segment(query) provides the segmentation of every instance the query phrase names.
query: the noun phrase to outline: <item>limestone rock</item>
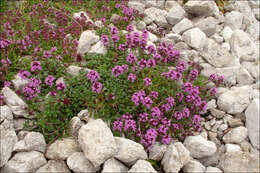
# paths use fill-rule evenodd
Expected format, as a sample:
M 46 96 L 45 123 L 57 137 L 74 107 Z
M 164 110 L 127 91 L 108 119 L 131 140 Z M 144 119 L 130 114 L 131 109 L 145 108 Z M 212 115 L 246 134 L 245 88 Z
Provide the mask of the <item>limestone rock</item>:
M 173 2 L 175 3 L 169 11 L 166 17 L 167 20 L 169 24 L 174 25 L 178 23 L 178 22 L 184 18 L 185 11 L 183 9 L 177 2 Z
M 251 89 L 247 84 L 246 86 L 238 87 L 232 87 L 231 90 L 228 91 L 220 95 L 218 99 L 217 103 L 220 109 L 228 113 L 233 114 L 238 114 L 243 112 L 246 108 L 250 102 L 250 97 Z
M 129 173 L 137 173 L 144 172 L 151 173 L 155 173 L 157 172 L 148 161 L 142 160 L 138 160 L 131 168 L 128 172 Z
M 222 67 L 235 61 L 235 57 L 228 52 L 228 51 L 224 49 L 217 43 L 213 40 L 211 39 L 207 39 L 207 44 L 205 44 L 205 45 L 201 51 L 201 55 L 212 65 L 216 67 Z
M 233 30 L 240 29 L 242 25 L 243 19 L 243 14 L 237 11 L 234 11 L 230 12 L 226 14 L 225 15 L 225 25 L 230 27 Z
M 238 144 L 242 142 L 247 136 L 248 131 L 247 128 L 246 128 L 242 126 L 238 127 L 237 127 L 231 130 L 225 135 L 224 134 L 223 141 L 226 143 L 236 143 Z
M 187 13 L 192 14 L 198 16 L 210 16 L 214 14 L 216 14 L 215 15 L 219 13 L 218 7 L 216 5 L 214 1 L 207 1 L 191 0 L 193 1 L 189 1 L 184 5 L 184 9 Z
M 243 152 L 232 152 L 224 154 L 222 157 L 221 156 L 219 167 L 225 172 L 259 172 L 260 170 L 259 159 L 260 158 L 255 155 Z
M 149 151 L 149 159 L 155 160 L 157 161 L 161 161 L 161 159 L 162 159 L 165 152 L 166 152 L 167 146 L 165 145 L 161 145 L 157 142 L 158 143 L 155 143 Z
M 145 4 L 141 3 L 142 2 L 129 1 L 128 3 L 128 7 L 132 8 L 139 11 L 139 12 L 143 12 L 145 9 Z
M 242 151 L 239 145 L 233 144 L 226 144 L 225 146 L 226 152 L 235 152 Z
M 254 81 L 253 77 L 252 77 L 248 71 L 243 67 L 241 67 L 237 75 L 237 78 L 236 79 L 238 84 L 245 85 L 249 85 L 253 83 Z
M 80 150 L 80 148 L 78 144 L 74 139 L 70 138 L 64 138 L 60 140 L 57 140 L 48 147 L 45 155 L 48 159 L 59 160 L 66 160 L 69 156 L 75 152 L 81 151 Z
M 25 110 L 26 107 L 28 107 L 26 103 L 20 98 L 18 97 L 16 93 L 11 90 L 10 88 L 6 87 L 5 86 L 2 90 L 3 96 L 4 96 L 4 100 L 13 113 L 16 117 L 23 117 L 27 118 L 29 115 Z
M 97 170 L 85 156 L 83 152 L 74 152 L 73 154 L 68 157 L 67 162 L 68 167 L 74 172 L 76 173 L 87 172 L 96 172 Z
M 140 144 L 128 139 L 120 137 L 115 137 L 116 145 L 117 143 L 118 152 L 115 156 L 115 158 L 121 161 L 127 165 L 132 165 L 138 160 L 143 160 L 147 159 L 147 154 L 144 149 L 144 147 Z
M 96 167 L 100 166 L 103 163 L 109 158 L 115 156 L 117 153 L 117 148 L 115 140 L 111 131 L 107 126 L 101 119 L 96 119 L 98 120 L 93 120 L 89 122 L 85 125 L 80 128 L 78 138 L 79 143 L 84 153 L 86 158 Z
M 102 173 L 115 172 L 120 172 L 118 173 L 123 172 L 121 173 L 126 172 L 128 171 L 128 168 L 123 164 L 117 160 L 113 158 L 108 159 L 105 163 L 104 162 Z
M 199 162 L 195 160 L 192 160 L 190 161 L 184 166 L 182 170 L 183 170 L 184 173 L 191 173 L 204 172 L 206 168 Z
M 150 23 L 155 22 L 158 26 L 162 27 L 166 27 L 168 24 L 166 18 L 167 12 L 163 10 L 153 7 L 151 7 L 146 9 L 145 9 L 144 13 L 145 15 L 144 22 L 147 24 L 152 24 Z
M 60 160 L 49 160 L 48 163 L 41 167 L 36 171 L 36 173 L 40 173 L 53 172 L 53 173 L 55 172 L 70 173 L 70 171 L 64 161 Z
M 185 147 L 189 150 L 191 157 L 200 159 L 204 157 L 213 155 L 216 151 L 217 150 L 216 145 L 214 142 L 208 141 L 201 136 L 199 135 L 195 136 L 190 136 L 186 137 L 185 141 L 184 142 Z
M 70 122 L 70 133 L 72 136 L 77 138 L 78 136 L 78 132 L 81 127 L 83 124 L 80 119 L 80 118 L 75 116 L 75 117 L 72 118 Z
M 216 167 L 209 166 L 208 168 L 207 166 L 205 173 L 223 173 L 223 171 Z
M 17 152 L 26 151 L 38 151 L 43 153 L 45 152 L 46 144 L 44 137 L 41 133 L 37 132 L 29 132 L 24 138 L 24 139 L 17 142 L 14 148 L 14 151 L 19 151 Z
M 30 80 L 28 79 L 22 79 L 18 73 L 16 76 L 15 74 L 15 77 L 12 81 L 13 85 L 15 89 L 16 90 L 20 90 L 28 84 Z
M 260 138 L 259 135 L 260 131 L 259 124 L 259 98 L 256 98 L 250 103 L 245 112 L 246 120 L 246 126 L 248 130 L 248 132 L 249 138 L 253 146 L 259 149 L 260 149 L 260 145 L 259 142 Z
M 218 20 L 212 17 L 207 17 L 207 18 L 200 20 L 194 24 L 196 25 L 195 26 L 201 29 L 201 31 L 202 31 L 207 35 L 205 36 L 209 37 L 215 34 L 216 32 L 216 25 L 218 24 Z
M 182 38 L 187 44 L 193 48 L 197 49 L 198 50 L 199 50 L 205 45 L 206 41 L 206 35 L 198 28 L 194 28 L 192 29 L 191 29 L 183 33 Z
M 105 55 L 107 51 L 106 47 L 104 45 L 101 41 L 99 41 L 94 45 L 92 46 L 88 52 L 88 53 L 95 54 L 100 54 Z
M 39 152 L 35 151 L 31 151 L 29 152 L 21 152 L 17 153 L 13 156 L 11 160 L 10 159 L 1 170 L 1 172 L 15 172 L 19 173 L 28 172 L 34 172 L 39 168 L 45 164 L 47 163 L 47 162 L 43 154 Z
M 172 29 L 172 30 L 174 33 L 181 34 L 186 31 L 192 28 L 193 27 L 193 23 L 188 19 L 187 18 L 183 18 L 182 20 L 175 25 Z
M 79 40 L 77 53 L 83 55 L 90 50 L 91 46 L 99 41 L 99 36 L 96 35 L 94 31 L 88 30 L 86 31 L 84 31 L 81 35 Z

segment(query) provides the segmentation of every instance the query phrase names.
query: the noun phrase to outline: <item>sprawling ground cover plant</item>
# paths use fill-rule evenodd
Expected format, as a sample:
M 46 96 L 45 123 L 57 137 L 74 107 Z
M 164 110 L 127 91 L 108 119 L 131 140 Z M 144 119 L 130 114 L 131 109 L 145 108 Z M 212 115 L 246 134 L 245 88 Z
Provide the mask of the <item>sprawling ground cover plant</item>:
M 115 26 L 108 28 L 109 20 L 101 17 L 104 27 L 97 30 L 101 37 L 101 41 L 107 48 L 107 55 L 87 55 L 83 57 L 76 54 L 79 36 L 82 31 L 88 29 L 97 29 L 90 24 L 72 19 L 71 12 L 78 12 L 84 1 L 73 1 L 61 8 L 65 4 L 45 1 L 41 3 L 32 3 L 30 0 L 22 13 L 20 9 L 8 10 L 1 14 L 1 32 L 0 36 L 1 62 L 1 85 L 12 87 L 10 81 L 17 72 L 22 79 L 26 79 L 30 82 L 20 90 L 15 91 L 26 100 L 29 105 L 27 109 L 31 116 L 37 116 L 31 128 L 35 130 L 42 132 L 48 142 L 58 137 L 68 135 L 70 119 L 81 110 L 87 108 L 93 117 L 105 119 L 109 124 L 115 135 L 122 135 L 142 143 L 147 149 L 157 141 L 168 144 L 172 138 L 183 139 L 194 131 L 200 131 L 200 114 L 205 111 L 207 101 L 215 95 L 216 88 L 207 89 L 205 85 L 210 81 L 216 83 L 216 87 L 224 81 L 222 76 L 212 75 L 209 80 L 200 75 L 200 69 L 198 65 L 191 62 L 185 62 L 179 59 L 180 52 L 171 44 L 162 43 L 155 45 L 148 42 L 148 31 L 134 32 L 134 25 L 128 25 L 137 13 L 121 4 L 109 1 L 89 1 L 89 5 L 96 6 L 100 13 L 110 17 L 111 13 L 117 13 L 122 17 L 115 22 Z M 79 76 L 72 76 L 66 73 L 66 68 L 71 64 L 75 64 L 83 68 Z M 129 32 L 125 35 L 119 30 L 124 29 Z M 83 70 L 87 68 L 92 70 Z M 71 35 L 70 39 L 67 34 Z

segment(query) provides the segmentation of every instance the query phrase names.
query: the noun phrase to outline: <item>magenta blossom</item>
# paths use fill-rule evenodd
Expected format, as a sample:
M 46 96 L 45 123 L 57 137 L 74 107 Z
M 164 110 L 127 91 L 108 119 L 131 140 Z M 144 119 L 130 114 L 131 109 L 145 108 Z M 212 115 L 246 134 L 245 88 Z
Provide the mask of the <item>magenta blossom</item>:
M 53 85 L 53 81 L 56 79 L 51 75 L 48 75 L 45 79 L 45 84 L 49 86 L 52 86 Z
M 99 82 L 95 82 L 94 84 L 93 82 L 92 88 L 92 92 L 98 93 L 98 94 L 102 91 L 102 87 L 103 87 L 101 83 Z
M 87 77 L 92 83 L 93 83 L 100 79 L 100 77 L 98 73 L 99 72 L 94 71 L 96 70 L 92 70 L 88 72 Z
M 144 77 L 144 82 L 147 87 L 152 85 L 152 82 L 150 78 L 146 77 L 145 79 Z
M 128 76 L 128 80 L 132 82 L 134 82 L 136 79 L 136 75 L 132 73 L 131 72 Z
M 39 70 L 39 71 L 43 69 L 42 68 L 41 65 L 39 61 L 33 61 L 31 64 L 31 71 L 34 72 L 34 71 Z
M 28 79 L 29 76 L 31 76 L 31 73 L 25 70 L 21 70 L 19 71 L 19 75 L 22 79 L 26 79 L 24 80 Z
M 101 38 L 101 42 L 105 45 L 107 46 L 109 43 L 109 39 L 107 35 L 102 35 Z
M 65 83 L 61 82 L 59 83 L 57 83 L 56 86 L 58 90 L 64 90 L 66 87 Z

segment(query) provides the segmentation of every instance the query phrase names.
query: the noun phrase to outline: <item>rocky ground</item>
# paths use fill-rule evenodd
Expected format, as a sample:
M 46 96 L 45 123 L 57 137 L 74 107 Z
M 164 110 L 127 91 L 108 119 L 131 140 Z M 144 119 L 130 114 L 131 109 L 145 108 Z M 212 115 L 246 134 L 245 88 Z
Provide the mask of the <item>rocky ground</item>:
M 260 142 L 259 135 L 259 51 L 259 11 L 260 5 L 259 1 L 231 1 L 225 8 L 226 14 L 220 13 L 214 1 L 190 1 L 183 6 L 181 2 L 165 0 L 155 1 L 129 1 L 128 6 L 145 13 L 145 17 L 142 21 L 135 23 L 135 30 L 149 29 L 149 40 L 151 44 L 163 41 L 174 43 L 176 49 L 180 49 L 183 61 L 192 59 L 203 67 L 202 73 L 207 77 L 213 73 L 225 76 L 225 87 L 218 88 L 218 95 L 216 100 L 211 100 L 208 105 L 207 116 L 202 119 L 203 131 L 193 136 L 186 137 L 184 143 L 174 142 L 167 146 L 158 144 L 154 145 L 150 151 L 146 152 L 141 144 L 121 137 L 114 137 L 109 127 L 100 119 L 91 121 L 87 110 L 83 110 L 71 120 L 71 137 L 57 140 L 47 147 L 44 137 L 41 133 L 21 130 L 28 114 L 24 109 L 27 104 L 6 86 L 1 91 L 7 105 L 1 106 L 0 126 L 1 130 L 0 142 L 1 146 L 0 164 L 1 172 L 106 172 L 157 172 L 148 159 L 160 162 L 161 170 L 168 172 L 260 172 L 259 157 Z M 106 53 L 105 47 L 101 43 L 98 36 L 92 31 L 84 31 L 79 39 L 78 53 L 83 54 L 87 52 L 92 53 Z M 23 80 L 17 75 L 16 79 L 12 81 L 16 89 L 26 85 L 27 81 Z M 167 28 L 161 38 L 151 33 L 160 27 Z M 70 66 L 67 72 L 74 75 L 78 74 L 80 67 Z M 75 13 L 75 17 L 80 15 Z

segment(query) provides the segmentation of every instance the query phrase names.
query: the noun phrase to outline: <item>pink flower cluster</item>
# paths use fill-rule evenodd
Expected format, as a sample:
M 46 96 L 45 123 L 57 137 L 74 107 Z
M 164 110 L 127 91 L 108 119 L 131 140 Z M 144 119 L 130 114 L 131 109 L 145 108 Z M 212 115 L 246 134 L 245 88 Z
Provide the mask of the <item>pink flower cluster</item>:
M 101 93 L 103 87 L 101 83 L 97 81 L 100 79 L 99 73 L 94 70 L 92 70 L 88 72 L 87 77 L 92 83 L 92 92 L 97 93 Z

